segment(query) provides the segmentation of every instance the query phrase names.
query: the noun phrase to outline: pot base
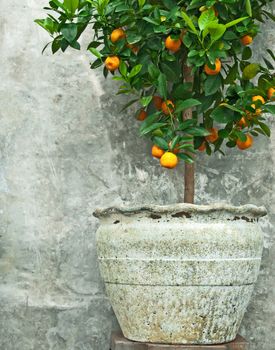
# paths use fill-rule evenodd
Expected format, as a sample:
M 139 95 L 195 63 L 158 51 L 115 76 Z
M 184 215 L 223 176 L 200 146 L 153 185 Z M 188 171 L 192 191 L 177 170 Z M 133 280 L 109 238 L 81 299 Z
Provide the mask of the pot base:
M 119 322 L 123 330 L 123 333 L 126 338 L 134 341 L 155 343 L 176 344 L 219 344 L 229 342 L 235 339 L 242 318 L 251 295 L 253 289 L 253 285 L 234 286 L 151 286 L 129 285 L 106 283 L 106 289 Z
M 146 343 L 134 342 L 125 338 L 122 334 L 114 332 L 112 335 L 112 345 L 111 350 L 160 350 L 203 350 L 249 350 L 249 344 L 242 336 L 238 335 L 235 340 L 229 343 L 218 345 L 206 346 L 200 345 L 169 345 Z

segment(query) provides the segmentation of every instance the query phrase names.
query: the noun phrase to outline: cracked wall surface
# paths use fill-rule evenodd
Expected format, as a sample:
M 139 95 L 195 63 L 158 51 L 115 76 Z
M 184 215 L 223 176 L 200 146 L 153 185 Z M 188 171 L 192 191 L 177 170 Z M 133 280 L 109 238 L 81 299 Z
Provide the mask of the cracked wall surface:
M 42 57 L 41 50 L 49 38 L 32 20 L 42 15 L 41 8 L 47 1 L 0 0 L 1 7 L 0 18 L 0 99 L 1 103 L 0 116 L 0 216 L 0 350 L 108 350 L 111 331 L 119 328 L 106 297 L 98 269 L 95 247 L 95 231 L 99 224 L 91 214 L 96 207 L 127 202 L 132 204 L 149 203 L 161 204 L 179 202 L 183 194 L 183 164 L 175 171 L 162 170 L 150 155 L 150 142 L 137 136 L 138 124 L 133 117 L 134 109 L 121 113 L 126 97 L 114 97 L 117 84 L 110 79 L 104 80 L 101 70 L 93 71 L 89 70 L 89 58 L 86 52 L 71 51 L 53 56 L 47 51 Z M 200 154 L 197 164 L 196 189 L 196 203 L 205 203 L 223 201 L 238 205 L 249 203 L 267 206 L 269 213 L 268 218 L 263 219 L 261 224 L 265 233 L 265 245 L 261 270 L 254 294 L 241 328 L 241 333 L 251 341 L 251 350 L 274 350 L 275 338 L 275 250 L 274 246 L 275 202 L 274 192 L 275 124 L 270 117 L 273 133 L 270 140 L 260 137 L 253 148 L 243 153 L 230 149 L 225 157 L 218 155 L 212 158 Z M 275 36 L 272 24 L 266 24 L 256 42 L 256 56 L 262 52 L 267 45 L 271 48 L 275 46 Z M 89 39 L 88 33 L 84 41 Z

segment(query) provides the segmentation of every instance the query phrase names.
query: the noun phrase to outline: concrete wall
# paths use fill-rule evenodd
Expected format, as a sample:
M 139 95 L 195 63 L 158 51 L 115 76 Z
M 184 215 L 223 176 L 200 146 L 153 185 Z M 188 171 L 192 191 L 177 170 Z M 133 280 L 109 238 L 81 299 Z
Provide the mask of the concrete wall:
M 133 119 L 133 110 L 126 113 L 120 113 L 126 98 L 115 98 L 116 83 L 102 78 L 101 71 L 90 71 L 89 60 L 85 52 L 70 51 L 63 55 L 41 54 L 41 49 L 48 39 L 47 34 L 32 22 L 41 15 L 41 6 L 47 3 L 41 0 L 11 1 L 0 0 L 0 71 L 1 75 L 0 98 L 0 152 L 1 157 L 0 170 L 0 350 L 108 350 L 110 331 L 118 327 L 107 299 L 99 275 L 95 251 L 95 231 L 99 222 L 90 215 L 95 207 L 124 202 L 135 203 L 172 203 L 182 199 L 182 164 L 177 170 L 172 172 L 161 169 L 150 156 L 150 145 L 148 141 L 137 136 L 138 123 Z M 211 158 L 201 155 L 197 167 L 197 203 L 227 201 L 236 204 L 251 203 L 268 206 L 269 216 L 261 222 L 266 235 L 263 264 L 255 292 L 240 332 L 252 342 L 251 350 L 274 350 L 275 338 L 275 250 L 274 246 L 275 202 L 274 192 L 275 124 L 271 121 L 274 133 L 270 141 L 261 136 L 252 149 L 244 153 L 229 150 L 227 157 L 218 156 Z M 270 24 L 264 28 L 262 37 L 257 40 L 258 53 L 265 45 L 274 46 L 275 37 Z

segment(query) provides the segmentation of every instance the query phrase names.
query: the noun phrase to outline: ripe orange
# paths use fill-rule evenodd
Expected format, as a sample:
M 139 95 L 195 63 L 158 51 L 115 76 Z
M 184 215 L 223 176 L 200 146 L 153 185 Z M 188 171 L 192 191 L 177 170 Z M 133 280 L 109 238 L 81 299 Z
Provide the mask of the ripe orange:
M 257 116 L 261 115 L 262 111 L 261 108 L 256 108 L 256 106 L 257 105 L 253 104 L 250 106 L 254 109 L 255 109 L 254 115 L 255 114 Z
M 155 95 L 154 97 L 153 95 L 153 103 L 155 107 L 157 110 L 161 110 L 162 106 L 162 102 L 163 102 L 162 98 L 159 96 Z
M 174 153 L 170 152 L 165 152 L 160 159 L 160 163 L 163 167 L 171 169 L 176 167 L 178 163 L 178 158 Z
M 238 139 L 237 142 L 237 146 L 240 150 L 244 150 L 250 148 L 253 144 L 253 138 L 250 134 L 246 134 L 247 139 L 245 140 L 247 141 L 242 141 Z
M 275 99 L 275 88 L 273 87 L 272 87 L 268 89 L 267 95 L 269 99 L 270 100 L 271 100 Z
M 114 71 L 119 67 L 120 61 L 119 57 L 117 56 L 108 56 L 105 61 L 105 65 L 108 70 L 110 71 Z
M 263 104 L 265 104 L 265 100 L 262 96 L 258 95 L 254 96 L 252 98 L 253 103 L 254 102 L 259 101 Z
M 167 100 L 162 102 L 161 107 L 162 110 L 165 115 L 170 115 L 168 114 L 173 113 L 174 107 L 175 107 L 172 101 L 171 100 Z
M 143 109 L 141 109 L 137 116 L 137 120 L 141 121 L 145 120 L 147 116 L 147 112 Z
M 165 152 L 163 151 L 165 150 L 163 150 L 156 145 L 154 145 L 152 146 L 152 150 L 151 152 L 153 157 L 157 158 L 161 158 Z
M 218 138 L 218 132 L 217 128 L 212 128 L 208 130 L 211 134 L 207 136 L 206 135 L 206 140 L 211 143 L 214 143 Z
M 205 151 L 206 147 L 206 145 L 204 141 L 198 148 L 199 151 L 201 152 Z
M 241 39 L 240 38 L 242 44 L 245 46 L 246 46 L 250 45 L 253 41 L 253 40 L 252 36 L 248 35 L 243 36 Z
M 120 28 L 113 30 L 110 36 L 111 41 L 114 43 L 126 37 L 126 34 L 124 30 Z
M 236 124 L 242 128 L 249 126 L 248 125 L 247 121 L 246 121 L 245 117 L 243 117 L 239 120 L 241 121 L 236 122 L 238 123 Z
M 173 52 L 177 52 L 180 48 L 182 43 L 180 39 L 175 39 L 175 40 L 170 37 L 172 36 L 168 36 L 165 41 L 165 47 L 169 50 Z
M 220 59 L 217 58 L 215 61 L 215 69 L 213 69 L 209 68 L 207 64 L 204 66 L 204 70 L 207 75 L 215 75 L 219 74 L 219 73 L 221 70 L 221 63 Z

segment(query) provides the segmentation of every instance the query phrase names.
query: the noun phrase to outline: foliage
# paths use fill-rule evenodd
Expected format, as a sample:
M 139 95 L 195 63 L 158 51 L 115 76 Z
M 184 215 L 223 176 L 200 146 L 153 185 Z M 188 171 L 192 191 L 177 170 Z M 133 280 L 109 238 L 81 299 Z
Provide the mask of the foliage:
M 64 51 L 69 47 L 80 49 L 79 37 L 89 25 L 93 27 L 94 36 L 87 49 L 97 58 L 91 65 L 92 69 L 103 66 L 104 77 L 111 73 L 114 79 L 121 83 L 118 94 L 135 95 L 126 107 L 138 101 L 140 108 L 147 111 L 147 116 L 141 124 L 140 131 L 141 135 L 148 135 L 156 145 L 165 150 L 173 150 L 177 145 L 178 157 L 187 162 L 192 162 L 197 149 L 204 145 L 207 153 L 222 152 L 221 146 L 235 147 L 238 140 L 245 141 L 247 133 L 254 136 L 261 134 L 270 136 L 270 131 L 265 120 L 264 113 L 275 113 L 267 91 L 275 86 L 273 71 L 274 54 L 269 50 L 262 53 L 264 64 L 253 61 L 251 48 L 243 40 L 253 40 L 259 31 L 259 25 L 269 19 L 274 20 L 274 16 L 267 8 L 273 0 L 212 0 L 206 1 L 194 0 L 190 1 L 160 0 L 62 0 L 51 0 L 45 10 L 50 11 L 46 19 L 37 19 L 37 23 L 49 32 L 53 39 L 51 43 L 52 52 Z M 168 113 L 154 106 L 154 98 L 157 94 L 164 100 L 171 100 L 175 107 L 168 109 Z M 181 40 L 180 50 L 168 50 L 165 45 L 165 40 L 169 35 L 172 40 Z M 109 70 L 104 64 L 107 57 L 119 57 L 119 69 Z M 222 69 L 214 75 L 206 74 L 205 65 L 214 71 L 217 58 L 222 61 Z M 212 126 L 219 127 L 218 138 L 214 141 L 206 141 Z M 183 69 L 184 64 L 192 68 L 193 83 L 185 80 Z M 115 41 L 110 38 L 113 30 L 123 28 L 125 35 Z M 189 108 L 193 109 L 192 119 L 184 121 L 181 114 Z M 252 99 L 254 95 L 263 97 L 266 103 Z

